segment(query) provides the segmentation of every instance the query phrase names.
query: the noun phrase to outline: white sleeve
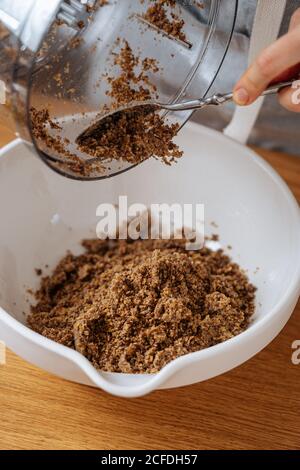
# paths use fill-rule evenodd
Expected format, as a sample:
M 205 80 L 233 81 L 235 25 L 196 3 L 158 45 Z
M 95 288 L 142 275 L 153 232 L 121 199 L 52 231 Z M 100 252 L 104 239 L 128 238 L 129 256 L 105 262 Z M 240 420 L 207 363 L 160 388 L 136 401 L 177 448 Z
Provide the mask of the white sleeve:
M 250 65 L 263 49 L 269 45 L 277 39 L 285 10 L 287 0 L 258 0 L 258 4 L 257 8 L 251 37 L 248 63 Z M 242 143 L 246 143 L 254 126 L 264 101 L 264 98 L 259 98 L 256 102 L 249 106 L 245 107 L 236 107 L 232 120 L 228 126 L 224 130 L 224 134 Z

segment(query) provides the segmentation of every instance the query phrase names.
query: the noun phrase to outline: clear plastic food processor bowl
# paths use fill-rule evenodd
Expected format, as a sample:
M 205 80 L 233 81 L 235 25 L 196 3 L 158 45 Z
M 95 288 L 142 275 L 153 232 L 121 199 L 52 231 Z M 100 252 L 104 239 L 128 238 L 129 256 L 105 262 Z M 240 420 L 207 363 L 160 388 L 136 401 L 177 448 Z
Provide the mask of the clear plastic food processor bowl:
M 21 137 L 35 148 L 42 160 L 57 172 L 74 179 L 99 179 L 128 170 L 133 164 L 122 162 L 104 162 L 107 171 L 94 169 L 87 177 L 76 172 L 68 160 L 68 154 L 79 156 L 83 164 L 90 164 L 92 157 L 80 152 L 75 143 L 76 137 L 94 121 L 105 105 L 108 109 L 112 104 L 108 91 L 110 82 L 108 77 L 117 77 L 120 71 L 114 60 L 126 41 L 140 62 L 147 58 L 154 59 L 159 71 L 147 70 L 147 75 L 161 102 L 173 102 L 183 99 L 205 96 L 214 82 L 226 53 L 234 27 L 238 2 L 233 0 L 188 1 L 164 2 L 168 17 L 171 21 L 174 14 L 184 22 L 181 36 L 177 37 L 145 19 L 145 14 L 150 6 L 156 3 L 152 0 L 118 0 L 103 2 L 71 0 L 46 2 L 37 0 L 7 1 L 0 0 L 0 75 L 3 105 L 0 105 L 0 116 L 10 127 L 14 126 Z M 59 130 L 49 124 L 49 133 L 55 140 L 57 132 L 67 152 L 63 155 L 56 149 L 36 139 L 32 132 L 30 113 L 32 107 L 39 111 L 47 109 L 53 122 L 58 123 Z M 168 116 L 182 126 L 190 118 L 191 112 Z

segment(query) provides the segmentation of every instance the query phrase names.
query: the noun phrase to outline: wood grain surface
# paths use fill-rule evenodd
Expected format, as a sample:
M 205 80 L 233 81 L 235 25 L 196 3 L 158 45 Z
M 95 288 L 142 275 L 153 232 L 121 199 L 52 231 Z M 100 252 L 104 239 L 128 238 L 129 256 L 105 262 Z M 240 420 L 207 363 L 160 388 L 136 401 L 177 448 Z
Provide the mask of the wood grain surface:
M 111 397 L 99 390 L 65 381 L 50 375 L 26 363 L 8 351 L 7 365 L 0 368 L 0 449 L 135 449 L 167 449 L 300 449 L 300 366 L 291 364 L 292 342 L 300 338 L 300 302 L 289 323 L 275 341 L 254 358 L 233 371 L 209 381 L 180 389 L 156 392 L 144 398 L 129 400 Z M 300 158 L 258 150 L 279 172 L 289 185 L 300 203 Z M 4 145 L 12 136 L 0 130 L 0 145 Z

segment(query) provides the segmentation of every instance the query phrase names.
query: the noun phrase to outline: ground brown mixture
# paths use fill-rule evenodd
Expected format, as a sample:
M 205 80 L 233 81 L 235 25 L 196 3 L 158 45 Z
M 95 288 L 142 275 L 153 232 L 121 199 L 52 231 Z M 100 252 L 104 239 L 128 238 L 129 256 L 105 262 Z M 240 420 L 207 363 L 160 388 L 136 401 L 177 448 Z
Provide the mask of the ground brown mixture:
M 180 19 L 178 15 L 173 11 L 169 14 L 168 11 L 168 7 L 174 8 L 177 6 L 177 2 L 174 0 L 152 0 L 153 5 L 150 5 L 143 17 L 147 21 L 153 25 L 160 30 L 165 32 L 168 35 L 172 36 L 185 42 L 186 40 L 186 35 L 183 30 L 185 24 L 183 19 Z
M 67 148 L 69 141 L 56 134 L 55 136 L 51 135 L 51 129 L 54 130 L 60 131 L 61 127 L 53 120 L 51 119 L 49 111 L 45 109 L 38 110 L 31 106 L 30 113 L 32 134 L 38 144 L 41 143 L 45 148 L 44 150 L 39 144 L 39 149 L 42 151 L 47 151 L 47 149 L 52 149 L 58 158 L 63 158 L 63 163 L 58 163 L 58 167 L 62 170 L 67 169 L 78 175 L 87 176 L 94 172 L 101 173 L 103 169 L 100 162 L 85 162 L 76 155 L 70 152 Z
M 155 110 L 152 106 L 144 106 L 122 111 L 105 118 L 91 128 L 76 140 L 80 150 L 92 156 L 106 160 L 121 160 L 136 164 L 141 162 L 153 156 L 169 165 L 177 159 L 181 157 L 183 153 L 172 140 L 176 136 L 179 127 L 176 123 L 168 125 Z
M 207 248 L 189 252 L 185 250 L 185 240 L 164 240 L 114 241 L 87 240 L 83 242 L 86 252 L 78 257 L 68 253 L 60 262 L 51 276 L 42 278 L 41 286 L 36 294 L 37 302 L 28 318 L 28 324 L 32 329 L 49 338 L 77 350 L 89 359 L 96 368 L 105 371 L 129 373 L 155 373 L 176 357 L 212 346 L 239 334 L 246 329 L 254 310 L 255 290 L 237 264 L 233 263 L 222 251 L 214 252 Z
M 145 58 L 142 62 L 139 57 L 134 55 L 132 49 L 127 41 L 123 40 L 123 46 L 118 53 L 115 53 L 114 64 L 115 65 L 119 66 L 120 73 L 116 76 L 110 77 L 107 78 L 111 88 L 107 93 L 112 99 L 112 106 L 117 107 L 135 101 L 143 101 L 151 99 L 156 91 L 156 88 L 152 85 L 146 72 L 150 70 L 154 72 L 159 72 L 159 67 L 155 60 L 151 58 Z
M 114 160 L 121 160 L 136 164 L 141 162 L 153 156 L 169 164 L 181 157 L 183 153 L 173 141 L 179 129 L 179 124 L 169 124 L 156 112 L 154 107 L 148 107 L 137 107 L 108 116 L 89 128 L 83 135 L 79 136 L 76 142 L 80 150 L 88 155 L 105 161 Z M 134 55 L 128 42 L 124 40 L 124 45 L 116 56 L 114 64 L 119 66 L 121 72 L 117 78 L 108 78 L 111 88 L 108 94 L 113 100 L 112 109 L 134 101 L 143 101 L 151 99 L 155 90 L 151 84 L 146 72 L 150 70 L 155 72 L 159 70 L 156 61 L 150 58 L 146 58 L 142 61 Z
M 32 128 L 32 133 L 35 139 L 43 141 L 47 147 L 53 148 L 55 150 L 59 153 L 63 153 L 65 150 L 65 146 L 63 140 L 59 137 L 54 138 L 50 135 L 49 128 L 52 129 L 61 130 L 60 126 L 50 118 L 50 112 L 46 109 L 37 110 L 37 109 L 31 106 L 30 113 Z

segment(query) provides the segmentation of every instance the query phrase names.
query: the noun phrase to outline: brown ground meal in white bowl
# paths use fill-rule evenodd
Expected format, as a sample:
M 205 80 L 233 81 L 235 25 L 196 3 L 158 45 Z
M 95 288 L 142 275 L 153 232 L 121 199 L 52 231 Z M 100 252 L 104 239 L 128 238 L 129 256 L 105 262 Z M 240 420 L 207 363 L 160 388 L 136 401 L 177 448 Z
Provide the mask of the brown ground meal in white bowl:
M 239 266 L 220 250 L 215 252 L 206 247 L 198 251 L 185 251 L 185 240 L 156 240 L 118 241 L 84 240 L 85 253 L 78 256 L 68 253 L 60 262 L 50 276 L 42 278 L 39 290 L 35 294 L 38 303 L 32 307 L 27 323 L 33 330 L 59 343 L 77 350 L 90 360 L 95 367 L 103 371 L 130 373 L 155 373 L 172 360 L 180 356 L 215 345 L 243 332 L 247 327 L 254 311 L 255 289 Z

